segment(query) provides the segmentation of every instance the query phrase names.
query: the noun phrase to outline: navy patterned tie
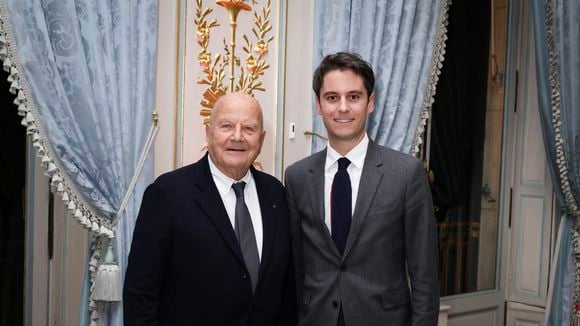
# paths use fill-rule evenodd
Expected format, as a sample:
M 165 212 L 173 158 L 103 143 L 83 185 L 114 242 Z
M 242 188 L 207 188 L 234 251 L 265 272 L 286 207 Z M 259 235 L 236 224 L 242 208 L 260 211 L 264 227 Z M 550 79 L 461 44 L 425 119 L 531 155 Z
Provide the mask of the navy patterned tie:
M 331 194 L 331 227 L 332 237 L 340 253 L 343 254 L 347 240 L 351 224 L 352 206 L 352 192 L 350 179 L 347 168 L 350 163 L 348 159 L 343 157 L 338 160 L 338 170 L 335 175 L 332 185 Z
M 252 222 L 248 208 L 244 200 L 244 192 L 245 182 L 239 182 L 232 185 L 234 191 L 236 196 L 235 217 L 235 231 L 246 266 L 251 279 L 252 291 L 255 292 L 256 285 L 258 280 L 260 263 L 254 230 Z

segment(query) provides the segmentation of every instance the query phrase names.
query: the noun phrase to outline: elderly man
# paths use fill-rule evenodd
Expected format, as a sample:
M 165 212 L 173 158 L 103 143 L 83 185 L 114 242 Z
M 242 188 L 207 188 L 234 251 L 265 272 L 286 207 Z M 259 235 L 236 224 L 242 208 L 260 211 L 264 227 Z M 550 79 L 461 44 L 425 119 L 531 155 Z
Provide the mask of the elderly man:
M 269 325 L 295 325 L 295 292 L 289 226 L 284 190 L 278 180 L 253 168 L 252 164 L 260 152 L 265 137 L 261 107 L 257 101 L 248 95 L 240 93 L 230 93 L 220 98 L 216 103 L 206 130 L 208 154 L 195 163 L 160 176 L 145 192 L 134 233 L 124 287 L 124 325 Z

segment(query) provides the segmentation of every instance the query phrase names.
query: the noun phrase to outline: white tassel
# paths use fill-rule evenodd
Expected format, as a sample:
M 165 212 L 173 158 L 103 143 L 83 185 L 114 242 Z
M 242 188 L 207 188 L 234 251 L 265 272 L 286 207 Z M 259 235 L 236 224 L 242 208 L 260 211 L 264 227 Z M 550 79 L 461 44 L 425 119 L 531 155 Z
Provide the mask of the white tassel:
M 14 80 L 11 84 L 10 87 L 9 92 L 13 94 L 17 94 L 17 91 L 21 88 L 18 80 Z M 7 70 L 8 73 L 11 70 Z
M 99 231 L 98 230 L 99 234 L 109 237 L 108 236 L 107 228 L 103 225 L 101 225 Z
M 9 57 L 6 57 L 6 58 L 3 63 L 3 69 L 7 72 L 11 71 L 10 70 L 11 65 L 12 65 L 11 61 Z
M 34 116 L 29 112 L 27 112 L 26 117 L 26 121 L 29 123 L 31 123 L 35 121 Z
M 108 247 L 104 263 L 98 267 L 96 277 L 95 275 L 94 288 L 91 297 L 92 300 L 109 302 L 116 302 L 121 301 L 121 296 L 120 271 L 119 267 L 115 264 L 112 250 L 112 246 L 108 246 Z
M 30 125 L 26 126 L 26 131 L 27 135 L 30 135 L 36 132 L 37 130 L 36 126 L 33 124 L 28 124 Z
M 17 109 L 18 115 L 23 117 L 26 116 L 27 111 L 25 105 L 21 103 L 22 104 L 17 104 L 18 106 L 18 111 Z
M 59 175 L 57 174 L 59 173 L 53 173 L 51 176 L 51 182 L 53 185 L 58 183 L 58 182 L 62 181 Z M 50 172 L 52 172 L 51 170 Z
M 93 220 L 91 227 L 90 227 L 92 232 L 97 233 L 99 230 L 99 225 L 94 221 Z
M 91 227 L 91 221 L 84 215 L 82 215 L 80 219 L 80 223 L 84 226 L 86 227 L 84 228 L 90 229 Z
M 57 169 L 56 165 L 52 162 L 49 162 L 47 169 L 47 172 L 51 173 L 55 171 Z

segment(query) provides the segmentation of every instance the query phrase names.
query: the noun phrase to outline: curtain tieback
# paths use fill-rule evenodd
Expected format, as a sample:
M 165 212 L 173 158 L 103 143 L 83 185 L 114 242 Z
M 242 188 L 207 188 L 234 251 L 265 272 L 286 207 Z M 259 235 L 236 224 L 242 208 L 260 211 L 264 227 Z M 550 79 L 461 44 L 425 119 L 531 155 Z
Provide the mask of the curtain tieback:
M 152 145 L 158 130 L 158 114 L 155 110 L 152 115 L 153 117 L 153 123 L 150 129 L 148 137 L 145 145 L 142 152 L 134 174 L 127 190 L 119 208 L 112 222 L 113 228 L 117 223 L 128 204 L 129 199 L 133 193 L 134 188 L 138 180 L 148 153 Z

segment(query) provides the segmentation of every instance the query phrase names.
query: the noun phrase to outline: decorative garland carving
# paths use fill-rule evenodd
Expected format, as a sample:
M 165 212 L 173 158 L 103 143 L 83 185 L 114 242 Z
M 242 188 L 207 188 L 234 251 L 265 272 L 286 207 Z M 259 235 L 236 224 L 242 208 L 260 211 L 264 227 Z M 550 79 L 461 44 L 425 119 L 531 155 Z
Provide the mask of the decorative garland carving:
M 271 11 L 271 1 L 267 0 L 265 5 L 261 6 L 261 10 L 256 11 L 243 0 L 216 0 L 217 4 L 227 9 L 229 14 L 230 40 L 229 44 L 223 39 L 224 54 L 213 54 L 209 49 L 212 29 L 221 26 L 216 19 L 208 20 L 213 9 L 203 7 L 203 0 L 196 0 L 195 23 L 197 27 L 197 42 L 201 49 L 198 53 L 197 60 L 205 75 L 197 79 L 198 84 L 208 85 L 202 96 L 200 114 L 204 119 L 204 124 L 208 123 L 211 112 L 217 100 L 227 92 L 242 92 L 253 95 L 254 91 L 266 91 L 259 79 L 270 66 L 266 61 L 265 57 L 269 50 L 269 45 L 274 38 L 270 35 L 272 28 L 269 18 Z M 253 11 L 254 20 L 252 31 L 255 40 L 251 40 L 246 34 L 241 34 L 245 44 L 242 48 L 245 55 L 244 65 L 241 65 L 241 60 L 236 54 L 236 38 L 237 18 L 240 11 Z M 226 68 L 229 68 L 229 85 L 223 84 L 226 76 Z M 252 0 L 252 6 L 257 4 L 257 0 Z M 236 77 L 235 71 L 239 66 L 239 73 Z

